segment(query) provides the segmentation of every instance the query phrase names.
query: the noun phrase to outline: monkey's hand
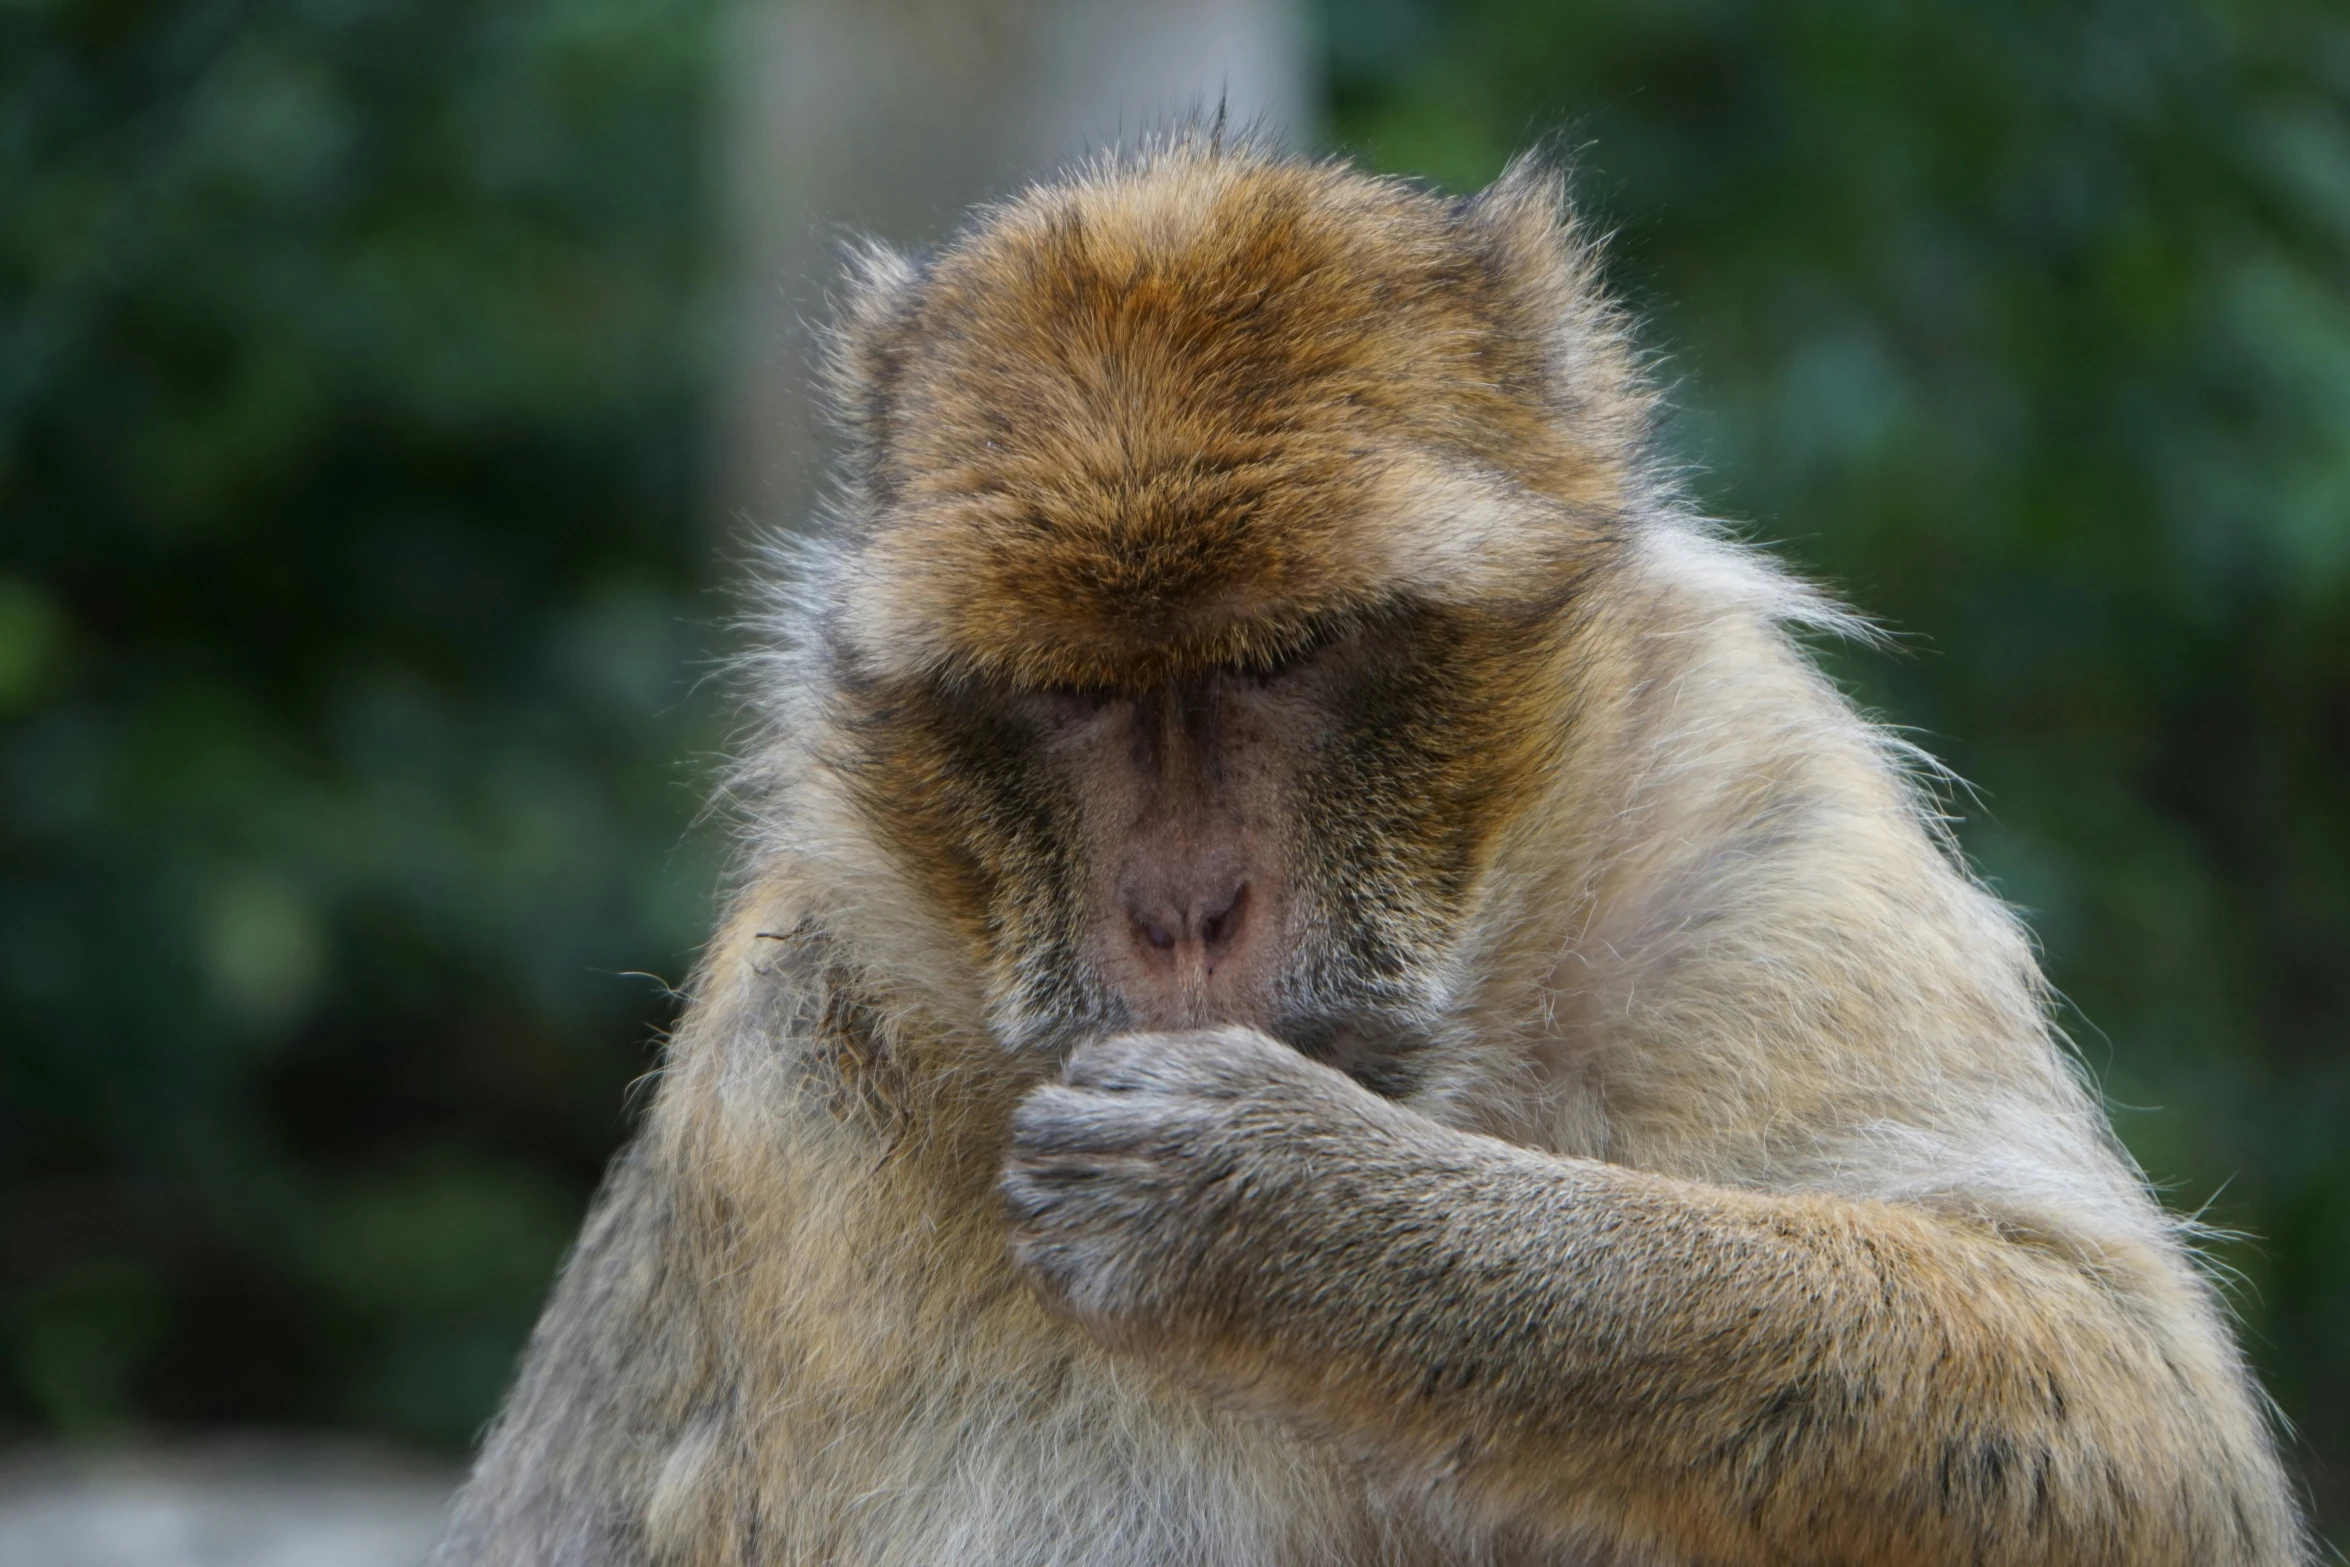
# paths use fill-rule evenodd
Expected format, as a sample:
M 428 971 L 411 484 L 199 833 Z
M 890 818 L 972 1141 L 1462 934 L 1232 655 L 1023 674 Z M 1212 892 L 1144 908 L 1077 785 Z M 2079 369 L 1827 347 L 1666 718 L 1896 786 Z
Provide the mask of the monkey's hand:
M 1069 1060 L 1061 1082 L 1035 1089 L 1016 1111 L 1002 1182 L 1016 1259 L 1046 1302 L 1106 1341 L 1130 1348 L 1224 1336 L 1250 1311 L 1251 1277 L 1269 1254 L 1293 1255 L 1314 1239 L 1300 1234 L 1378 1164 L 1380 1151 L 1441 1129 L 1252 1028 L 1230 1027 L 1211 1031 L 1115 1035 L 1083 1046 Z

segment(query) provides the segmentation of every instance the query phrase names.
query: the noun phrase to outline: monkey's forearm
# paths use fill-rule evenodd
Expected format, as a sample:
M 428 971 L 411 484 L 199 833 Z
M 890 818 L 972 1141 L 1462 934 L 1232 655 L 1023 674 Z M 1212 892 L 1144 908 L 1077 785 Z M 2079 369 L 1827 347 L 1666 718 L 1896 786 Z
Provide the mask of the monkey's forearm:
M 1194 1299 L 1215 1302 L 1192 1323 L 1196 1350 L 1215 1371 L 1335 1427 L 1447 1470 L 1510 1511 L 1732 1560 L 2262 1564 L 2295 1559 L 2296 1548 L 2256 1426 L 2214 1344 L 2054 1257 L 1893 1206 L 1725 1191 L 1450 1135 L 1317 1164 L 1258 1228 L 1241 1202 Z
M 2299 1560 L 2298 1524 L 2222 1334 L 2175 1258 L 2116 1250 L 2097 1275 L 2059 1254 L 1902 1206 L 1721 1188 L 1536 1152 L 1438 1126 L 1249 1031 L 1177 1037 L 1125 1036 L 1087 1049 L 1017 1114 L 1005 1184 L 1019 1256 L 1048 1299 L 1109 1341 L 1190 1364 L 1209 1377 L 1416 1470 L 1450 1476 L 1474 1503 L 1572 1535 L 1682 1558 L 1829 1563 L 2266 1564 Z

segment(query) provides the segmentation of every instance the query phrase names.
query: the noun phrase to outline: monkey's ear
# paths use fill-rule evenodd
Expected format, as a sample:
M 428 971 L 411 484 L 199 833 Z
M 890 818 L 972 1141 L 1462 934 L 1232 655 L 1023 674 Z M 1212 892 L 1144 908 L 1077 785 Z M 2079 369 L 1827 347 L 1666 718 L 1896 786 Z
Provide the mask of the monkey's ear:
M 1538 149 L 1517 156 L 1488 188 L 1466 203 L 1469 217 L 1481 232 L 1504 275 L 1519 288 L 1592 290 L 1595 281 L 1588 272 L 1591 250 L 1572 211 L 1568 196 L 1568 167 L 1554 154 Z
M 845 260 L 842 290 L 833 301 L 832 320 L 824 339 L 822 374 L 831 416 L 855 447 L 855 466 L 862 471 L 883 438 L 913 332 L 914 306 L 919 293 L 920 273 L 913 263 L 877 241 L 858 241 Z
M 1597 412 L 1623 419 L 1628 429 L 1642 423 L 1649 403 L 1624 317 L 1608 300 L 1600 281 L 1599 246 L 1575 216 L 1568 197 L 1568 167 L 1556 153 L 1538 150 L 1518 156 L 1492 185 L 1465 204 L 1465 220 L 1475 227 L 1521 320 L 1547 338 L 1555 371 L 1553 393 L 1587 419 Z
M 1567 198 L 1567 166 L 1555 153 L 1539 147 L 1515 156 L 1489 187 L 1472 199 L 1472 206 L 1498 228 L 1522 228 L 1530 241 L 1554 238 L 1572 227 Z

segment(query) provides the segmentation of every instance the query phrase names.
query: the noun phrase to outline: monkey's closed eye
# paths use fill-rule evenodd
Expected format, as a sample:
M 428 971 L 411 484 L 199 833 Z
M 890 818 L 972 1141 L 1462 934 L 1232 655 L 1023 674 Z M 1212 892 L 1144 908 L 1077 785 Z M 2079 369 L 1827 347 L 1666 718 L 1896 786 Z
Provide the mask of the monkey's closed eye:
M 1106 688 L 1054 686 L 1025 693 L 1020 704 L 1034 720 L 1049 728 L 1063 728 L 1082 723 L 1100 714 L 1117 697 L 1117 693 Z
M 1310 654 L 1287 654 L 1281 656 L 1246 660 L 1232 666 L 1226 672 L 1227 677 L 1252 686 L 1269 686 L 1297 672 L 1310 659 Z
M 1345 621 L 1332 619 L 1314 624 L 1300 634 L 1228 666 L 1225 672 L 1228 676 L 1259 686 L 1271 685 L 1301 673 L 1317 663 L 1336 645 L 1348 639 L 1356 628 Z

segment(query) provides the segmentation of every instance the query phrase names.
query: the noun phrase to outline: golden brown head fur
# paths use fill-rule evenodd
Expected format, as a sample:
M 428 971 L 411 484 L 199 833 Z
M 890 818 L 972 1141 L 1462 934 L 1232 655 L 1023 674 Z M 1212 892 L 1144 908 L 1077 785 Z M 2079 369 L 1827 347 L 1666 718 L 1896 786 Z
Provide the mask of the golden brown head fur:
M 861 442 L 848 504 L 865 530 L 840 632 L 865 664 L 984 671 L 1038 686 L 1151 686 L 1188 671 L 1280 659 L 1326 623 L 1415 592 L 1441 602 L 1538 603 L 1563 591 L 1636 488 L 1650 399 L 1565 218 L 1557 176 L 1529 163 L 1481 197 L 1459 201 L 1343 169 L 1181 143 L 1138 165 L 1109 164 L 993 211 L 918 273 L 885 258 L 869 262 L 834 361 L 837 395 Z

